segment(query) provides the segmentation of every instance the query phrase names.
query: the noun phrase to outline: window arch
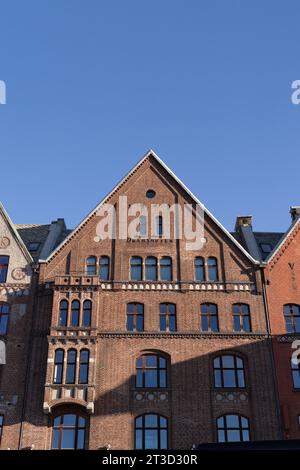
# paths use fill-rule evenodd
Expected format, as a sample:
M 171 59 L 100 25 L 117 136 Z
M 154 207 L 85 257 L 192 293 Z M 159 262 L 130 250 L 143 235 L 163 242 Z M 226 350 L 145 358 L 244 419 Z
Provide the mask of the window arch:
M 77 414 L 67 413 L 56 416 L 53 421 L 52 443 L 51 446 L 52 449 L 84 449 L 86 441 L 86 418 Z
M 286 332 L 289 333 L 296 333 L 300 332 L 300 309 L 299 305 L 295 304 L 287 304 L 285 305 L 284 306 L 284 316 L 286 328 Z
M 55 351 L 54 366 L 54 370 L 53 383 L 56 384 L 61 384 L 63 383 L 63 379 L 64 359 L 64 350 L 62 349 L 58 349 Z
M 250 308 L 248 304 L 240 303 L 238 303 L 233 305 L 232 309 L 233 319 L 233 330 L 237 332 L 251 332 L 251 327 Z
M 94 256 L 89 256 L 86 260 L 86 274 L 89 275 L 96 275 L 97 271 L 97 258 Z
M 100 257 L 99 270 L 99 277 L 100 279 L 105 281 L 109 280 L 109 257 L 107 256 L 102 256 Z
M 210 303 L 204 303 L 200 305 L 201 313 L 201 331 L 206 331 L 217 332 L 219 331 L 218 320 L 218 309 L 216 304 Z
M 79 325 L 80 307 L 80 302 L 77 300 L 73 300 L 71 306 L 71 326 L 76 327 L 80 326 Z
M 141 303 L 137 303 L 133 302 L 135 303 L 128 303 L 127 306 L 127 331 L 136 331 L 140 332 L 144 330 L 144 305 Z
M 0 303 L 0 335 L 4 335 L 7 333 L 10 308 L 9 304 L 5 303 Z
M 214 376 L 214 386 L 217 388 L 245 388 L 245 379 L 244 362 L 242 358 L 235 355 L 231 355 L 225 354 L 214 358 L 213 362 Z
M 243 416 L 234 414 L 229 414 L 221 416 L 217 420 L 217 424 L 218 442 L 243 442 L 250 441 L 250 434 L 249 419 Z
M 76 378 L 76 369 L 77 351 L 74 349 L 69 349 L 67 353 L 67 361 L 66 380 L 66 384 L 75 384 Z
M 90 327 L 91 325 L 92 307 L 92 301 L 88 299 L 85 299 L 83 303 L 83 313 L 82 322 L 82 326 L 86 327 Z
M 153 256 L 148 256 L 146 259 L 146 263 L 145 276 L 147 281 L 157 281 L 157 258 Z
M 136 388 L 166 388 L 168 383 L 167 376 L 168 363 L 166 358 L 164 356 L 154 353 L 145 353 L 138 357 L 136 361 Z
M 59 326 L 67 326 L 68 322 L 68 301 L 65 299 L 64 299 L 60 301 L 59 310 Z
M 176 317 L 176 305 L 172 303 L 161 303 L 160 306 L 160 331 L 165 331 L 174 332 L 177 330 Z
M 211 281 L 218 281 L 218 272 L 217 259 L 214 257 L 209 257 L 208 260 L 208 280 Z
M 172 281 L 172 258 L 167 256 L 165 256 L 161 258 L 160 263 L 160 280 L 163 281 Z
M 133 256 L 130 261 L 131 275 L 131 280 L 136 281 L 141 281 L 143 277 L 142 260 L 142 258 L 138 256 Z
M 88 384 L 89 368 L 89 350 L 83 348 L 80 352 L 79 372 L 79 384 Z
M 194 261 L 195 275 L 195 280 L 198 282 L 203 282 L 206 280 L 205 271 L 205 265 L 204 258 L 202 257 L 196 257 Z
M 145 414 L 135 418 L 135 449 L 168 449 L 168 419 L 161 415 L 157 414 Z

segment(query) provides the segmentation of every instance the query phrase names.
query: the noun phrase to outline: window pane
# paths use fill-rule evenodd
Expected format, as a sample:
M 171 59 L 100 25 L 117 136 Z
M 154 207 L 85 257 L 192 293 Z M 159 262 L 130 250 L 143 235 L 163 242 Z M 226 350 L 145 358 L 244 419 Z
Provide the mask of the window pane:
M 0 317 L 0 334 L 5 334 L 7 333 L 8 321 L 8 316 L 5 314 Z
M 202 313 L 201 320 L 201 330 L 204 331 L 209 331 L 209 328 L 208 319 L 207 315 L 203 315 Z
M 243 441 L 250 441 L 250 436 L 249 431 L 245 430 L 242 431 Z
M 243 387 L 245 386 L 244 375 L 244 371 L 242 370 L 238 370 L 237 374 L 238 376 L 238 387 L 244 388 Z
M 211 330 L 214 332 L 218 332 L 218 323 L 217 316 L 212 316 L 211 321 Z
M 134 331 L 134 320 L 133 315 L 128 315 L 127 318 L 127 331 Z
M 9 257 L 7 256 L 0 256 L 0 283 L 2 283 L 6 282 L 7 276 L 8 267 L 9 261 Z
M 223 355 L 222 357 L 222 361 L 223 367 L 228 367 L 233 368 L 234 366 L 234 360 L 233 356 L 229 356 Z
M 136 387 L 143 387 L 143 373 L 141 369 L 138 369 L 136 372 Z
M 160 449 L 167 449 L 168 444 L 167 439 L 167 430 L 161 430 L 160 433 Z
M 148 369 L 145 373 L 145 386 L 148 387 L 157 387 L 157 373 L 156 369 L 152 370 Z
M 219 370 L 215 370 L 214 373 L 215 383 L 215 387 L 222 387 L 221 375 L 221 371 Z
M 236 430 L 228 430 L 227 433 L 227 438 L 228 442 L 239 442 L 241 440 L 240 437 L 240 431 Z
M 75 430 L 71 429 L 70 430 L 66 429 L 65 428 L 62 432 L 62 441 L 61 448 L 64 449 L 74 449 L 75 447 Z
M 59 449 L 59 445 L 60 431 L 58 429 L 54 429 L 53 431 L 52 438 L 52 449 Z
M 79 379 L 79 383 L 82 384 L 87 384 L 88 382 L 88 365 L 86 364 L 80 366 Z
M 160 380 L 159 387 L 164 388 L 166 388 L 167 385 L 166 380 L 166 372 L 165 370 L 161 370 L 160 372 L 159 370 L 159 374 Z
M 100 259 L 100 269 L 99 276 L 101 280 L 108 280 L 109 278 L 109 258 L 106 256 L 101 256 Z
M 239 426 L 239 417 L 236 415 L 226 415 L 226 424 L 227 428 L 238 428 Z
M 158 419 L 157 415 L 153 414 L 149 414 L 145 416 L 145 427 L 154 427 L 154 428 L 158 427 Z
M 156 430 L 151 430 L 147 429 L 149 430 L 145 430 L 145 449 L 158 449 L 158 431 Z
M 225 431 L 221 430 L 219 430 L 218 433 L 218 442 L 226 442 L 225 437 Z
M 79 429 L 77 435 L 77 449 L 84 449 L 85 445 L 85 430 L 83 430 Z
M 142 434 L 143 436 L 142 430 L 136 430 L 136 441 L 135 445 L 136 449 L 143 449 L 142 440 Z
M 143 331 L 144 327 L 143 329 L 143 317 L 142 315 L 138 315 L 136 319 L 136 330 L 140 332 Z
M 76 415 L 70 414 L 65 414 L 63 418 L 63 426 L 66 427 L 75 427 L 76 425 Z
M 224 387 L 236 387 L 236 385 L 235 374 L 233 370 L 225 370 L 224 369 L 223 374 Z

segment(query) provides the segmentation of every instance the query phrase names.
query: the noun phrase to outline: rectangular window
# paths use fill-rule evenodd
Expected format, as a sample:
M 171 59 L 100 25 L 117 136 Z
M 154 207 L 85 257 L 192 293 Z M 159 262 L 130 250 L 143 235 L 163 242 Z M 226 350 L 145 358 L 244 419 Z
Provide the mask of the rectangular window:
M 7 274 L 9 262 L 9 256 L 0 256 L 0 283 L 5 283 L 7 278 Z

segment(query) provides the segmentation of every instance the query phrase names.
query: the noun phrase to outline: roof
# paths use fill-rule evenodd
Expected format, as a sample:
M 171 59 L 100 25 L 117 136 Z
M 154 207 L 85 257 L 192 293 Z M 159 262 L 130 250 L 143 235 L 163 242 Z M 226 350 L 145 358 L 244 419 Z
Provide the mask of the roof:
M 300 222 L 300 214 L 293 222 L 288 229 L 282 236 L 278 241 L 278 242 L 271 253 L 269 255 L 266 259 L 265 262 L 268 263 L 271 261 L 281 248 L 284 244 L 290 235 L 299 224 Z
M 115 191 L 117 191 L 124 181 L 128 179 L 146 159 L 153 157 L 167 172 L 183 189 L 192 199 L 197 204 L 201 205 L 205 213 L 221 230 L 225 235 L 252 263 L 259 264 L 259 261 L 255 260 L 243 246 L 237 240 L 212 214 L 169 168 L 156 154 L 153 150 L 149 150 L 137 163 L 129 172 L 113 189 L 78 225 L 58 246 L 48 257 L 46 260 L 40 260 L 40 262 L 49 262 L 68 241 L 75 236 L 78 231 L 92 218 L 99 209 L 110 197 Z
M 15 226 L 7 213 L 4 208 L 4 207 L 0 201 L 0 213 L 7 224 L 19 247 L 23 253 L 28 262 L 31 263 L 33 260 L 31 255 L 27 249 L 27 248 L 24 242 L 17 231 Z
M 256 241 L 261 257 L 262 261 L 265 261 L 273 250 L 277 247 L 278 244 L 285 234 L 282 232 L 253 232 L 254 237 Z M 237 241 L 246 249 L 247 249 L 246 243 L 240 233 L 236 232 L 232 232 L 232 234 Z M 266 251 L 262 248 L 267 248 L 262 245 L 270 245 L 270 251 Z
M 34 261 L 38 261 L 41 252 L 44 244 L 49 234 L 50 224 L 16 224 L 15 226 L 18 232 L 26 246 L 32 257 Z M 39 243 L 37 250 L 32 251 L 29 249 L 31 243 Z

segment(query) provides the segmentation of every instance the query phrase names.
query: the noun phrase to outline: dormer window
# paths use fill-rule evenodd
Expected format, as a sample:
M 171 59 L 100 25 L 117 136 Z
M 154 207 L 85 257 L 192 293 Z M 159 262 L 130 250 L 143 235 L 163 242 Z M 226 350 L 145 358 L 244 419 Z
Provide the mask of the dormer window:
M 31 252 L 35 252 L 39 249 L 40 243 L 38 242 L 30 242 L 28 248 L 29 251 Z

